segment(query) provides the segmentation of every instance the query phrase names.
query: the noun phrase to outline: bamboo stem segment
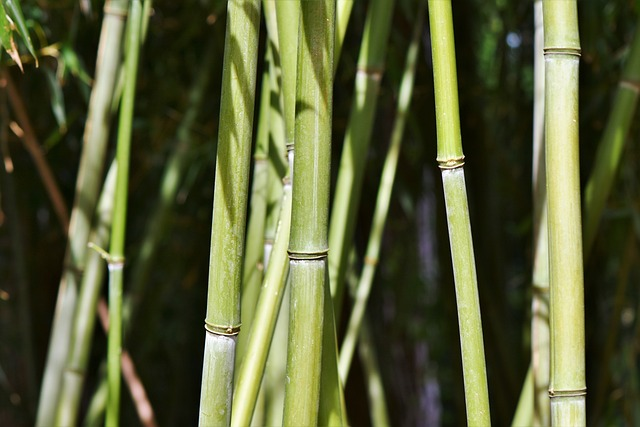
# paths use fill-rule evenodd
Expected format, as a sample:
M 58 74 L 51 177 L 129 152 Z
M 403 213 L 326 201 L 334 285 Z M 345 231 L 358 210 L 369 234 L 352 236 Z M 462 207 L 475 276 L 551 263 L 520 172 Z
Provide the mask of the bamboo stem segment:
M 292 223 L 289 247 L 291 290 L 289 332 L 283 425 L 315 425 L 318 421 L 323 334 L 325 288 L 327 284 L 327 235 L 330 171 L 331 127 L 333 96 L 333 60 L 335 13 L 335 0 L 322 1 L 301 1 L 296 105 L 295 140 L 296 151 L 293 170 Z
M 481 319 L 474 254 L 463 165 L 464 161 L 461 140 L 458 102 L 456 68 L 451 1 L 431 0 L 428 3 L 433 59 L 437 133 L 438 144 L 437 151 L 437 159 L 442 175 L 458 312 L 468 426 L 487 426 L 491 425 Z
M 199 422 L 200 426 L 225 425 L 230 424 L 236 342 L 240 327 L 240 295 L 245 238 L 245 233 L 255 94 L 260 8 L 260 0 L 236 0 L 228 3 L 222 82 L 221 100 L 212 227 L 207 312 L 205 322 L 205 344 Z
M 578 143 L 578 96 L 580 44 L 579 40 L 577 6 L 576 1 L 543 0 L 545 56 L 545 126 L 549 240 L 551 364 L 549 393 L 551 400 L 551 422 L 553 426 L 575 426 L 586 425 L 585 404 L 586 393 L 583 271 L 583 255 L 581 217 Z

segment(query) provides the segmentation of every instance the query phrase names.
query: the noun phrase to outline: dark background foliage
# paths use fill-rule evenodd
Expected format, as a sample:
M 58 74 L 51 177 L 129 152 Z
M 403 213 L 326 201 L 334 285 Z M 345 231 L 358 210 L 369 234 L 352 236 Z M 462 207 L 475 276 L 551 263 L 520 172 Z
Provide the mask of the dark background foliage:
M 171 220 L 164 230 L 139 325 L 133 327 L 133 336 L 128 345 L 161 425 L 195 425 L 199 400 L 216 137 L 225 19 L 220 0 L 156 1 L 140 66 L 134 126 L 127 246 L 127 262 L 135 263 L 147 221 L 158 197 L 158 183 L 181 119 L 188 106 L 187 92 L 202 62 L 205 45 L 213 40 L 217 60 L 205 100 L 191 134 L 197 142 Z M 532 240 L 531 164 L 533 60 L 533 10 L 531 2 L 473 0 L 453 3 L 455 23 L 462 132 L 484 328 L 493 420 L 496 425 L 510 424 L 529 361 Z M 368 314 L 374 329 L 392 421 L 396 425 L 461 425 L 464 421 L 464 404 L 454 293 L 439 173 L 435 160 L 435 131 L 429 33 L 425 28 L 414 96 L 378 272 Z M 0 425 L 32 425 L 37 395 L 29 376 L 40 383 L 66 239 L 31 159 L 18 137 L 8 132 L 16 200 L 12 201 L 7 186 L 10 178 L 2 174 L 0 229 Z M 93 76 L 103 4 L 91 0 L 89 13 L 71 0 L 22 2 L 37 49 L 52 45 L 57 56 L 42 55 L 39 69 L 27 62 L 23 75 L 4 54 L 1 63 L 16 84 L 68 206 L 72 203 L 90 87 L 74 72 L 81 69 Z M 638 290 L 629 285 L 625 300 L 619 343 L 610 366 L 600 364 L 601 350 L 610 326 L 614 291 L 621 258 L 629 235 L 635 245 L 638 233 L 638 126 L 635 122 L 586 274 L 588 386 L 594 391 L 602 369 L 612 374 L 602 424 L 638 424 L 638 406 Z M 581 77 L 581 160 L 583 184 L 588 176 L 640 10 L 634 1 L 591 0 L 579 2 L 582 54 Z M 392 125 L 399 82 L 415 13 L 415 1 L 398 0 L 370 151 L 355 242 L 358 255 L 364 252 L 381 170 Z M 354 75 L 367 2 L 356 1 L 335 83 L 333 164 L 337 167 L 353 90 Z M 33 353 L 35 372 L 31 371 L 21 344 L 18 284 L 22 278 L 15 262 L 22 256 L 30 298 L 26 302 L 35 344 Z M 352 425 L 369 423 L 364 381 L 357 361 L 345 390 Z M 106 346 L 105 335 L 97 327 L 83 408 L 93 394 Z M 52 109 L 63 104 L 54 97 L 56 87 L 63 93 L 66 129 L 57 122 Z M 136 417 L 127 394 L 123 394 L 123 425 L 135 424 Z M 22 253 L 16 253 L 11 231 L 18 231 Z M 637 261 L 628 279 L 630 284 L 638 283 Z M 80 60 L 78 67 L 62 52 L 72 53 Z M 15 206 L 18 215 L 11 217 L 9 204 Z M 0 101 L 8 109 L 4 92 Z

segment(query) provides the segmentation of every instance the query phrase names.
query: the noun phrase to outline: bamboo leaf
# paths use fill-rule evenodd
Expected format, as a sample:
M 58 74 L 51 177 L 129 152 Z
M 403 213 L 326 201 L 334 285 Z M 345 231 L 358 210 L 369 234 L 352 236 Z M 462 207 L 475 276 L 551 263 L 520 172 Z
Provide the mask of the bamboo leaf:
M 5 11 L 8 11 L 8 15 L 12 21 L 16 26 L 17 31 L 20 35 L 25 43 L 26 47 L 33 57 L 35 59 L 36 67 L 38 66 L 38 59 L 33 45 L 31 41 L 22 11 L 19 0 L 2 0 Z
M 0 41 L 5 50 L 23 72 L 23 69 L 19 54 L 16 48 L 12 35 L 11 23 L 9 19 L 6 14 L 4 6 L 0 2 Z

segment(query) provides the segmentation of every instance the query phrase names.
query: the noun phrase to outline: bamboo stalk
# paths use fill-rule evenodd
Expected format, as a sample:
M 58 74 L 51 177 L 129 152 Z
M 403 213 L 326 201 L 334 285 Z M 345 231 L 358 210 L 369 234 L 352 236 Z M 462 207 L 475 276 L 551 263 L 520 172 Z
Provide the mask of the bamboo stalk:
M 411 102 L 415 77 L 415 71 L 420 37 L 424 22 L 423 3 L 419 2 L 418 13 L 414 26 L 412 40 L 408 51 L 398 99 L 398 106 L 390 143 L 382 173 L 368 244 L 365 257 L 363 270 L 357 288 L 354 304 L 340 352 L 339 369 L 341 380 L 345 385 L 355 347 L 360 331 L 360 327 L 364 316 L 378 261 L 382 240 L 390 203 L 406 120 L 406 116 Z
M 119 425 L 120 401 L 121 355 L 122 349 L 122 297 L 124 262 L 125 264 L 124 252 L 127 206 L 131 137 L 135 100 L 138 63 L 139 59 L 142 21 L 142 0 L 131 0 L 126 40 L 125 79 L 119 118 L 117 154 L 117 173 L 113 212 L 113 219 L 108 262 L 109 274 L 109 312 L 110 324 L 108 336 L 107 363 L 108 369 L 107 374 L 109 389 L 105 425 L 110 426 Z
M 555 426 L 586 425 L 585 407 L 586 387 L 585 375 L 583 263 L 578 144 L 578 95 L 580 46 L 578 28 L 577 1 L 543 0 L 545 60 L 545 128 L 549 241 L 551 364 L 549 392 L 551 400 L 551 424 Z
M 205 345 L 199 421 L 200 426 L 225 425 L 230 424 L 236 340 L 240 329 L 240 297 L 242 261 L 244 250 L 245 229 L 256 78 L 257 56 L 260 19 L 260 0 L 239 0 L 228 3 L 220 114 L 212 227 L 207 312 L 205 322 Z
M 327 229 L 329 198 L 331 131 L 333 88 L 333 58 L 335 15 L 335 1 L 301 1 L 296 104 L 300 106 L 296 114 L 295 132 L 296 152 L 293 171 L 292 220 L 289 248 L 291 286 L 289 337 L 283 425 L 315 425 L 318 421 L 323 334 L 325 288 L 327 277 Z
M 550 422 L 550 410 L 548 394 L 549 376 L 550 345 L 549 330 L 549 270 L 546 179 L 544 129 L 544 99 L 545 83 L 543 46 L 544 42 L 542 0 L 537 0 L 534 4 L 534 20 L 535 30 L 534 53 L 534 90 L 535 98 L 533 122 L 533 198 L 534 220 L 534 257 L 532 277 L 533 292 L 532 299 L 532 333 L 531 364 L 532 384 L 534 396 L 530 402 L 533 406 L 531 423 L 536 426 L 547 426 Z
M 82 389 L 89 359 L 89 354 L 96 316 L 95 311 L 97 302 L 102 286 L 104 271 L 104 262 L 99 252 L 93 251 L 88 254 L 86 265 L 86 272 L 83 278 L 75 314 L 68 358 L 62 380 L 62 385 L 54 425 L 76 426 Z M 96 216 L 97 220 L 89 240 L 94 244 L 100 247 L 105 247 L 108 243 L 112 220 L 114 192 L 116 173 L 116 161 L 110 167 L 100 199 Z
M 458 102 L 456 68 L 451 1 L 431 0 L 428 3 L 433 58 L 437 135 L 438 140 L 437 159 L 442 175 L 457 302 L 468 425 L 490 425 L 490 415 L 483 340 L 475 264 L 464 173 L 464 158 L 461 141 Z
M 83 137 L 84 145 L 78 173 L 75 196 L 69 226 L 69 239 L 65 255 L 65 266 L 61 279 L 40 395 L 36 422 L 36 426 L 48 426 L 55 415 L 63 370 L 66 362 L 71 330 L 81 273 L 84 269 L 87 243 L 91 222 L 98 196 L 109 129 L 111 105 L 121 54 L 121 41 L 124 28 L 124 18 L 127 14 L 128 0 L 108 0 L 105 4 L 105 16 L 103 21 L 97 60 L 95 81 L 89 104 L 88 116 Z
M 382 77 L 394 4 L 394 0 L 373 0 L 369 7 L 358 62 L 358 71 L 356 75 L 355 91 L 343 147 L 330 221 L 329 242 L 331 253 L 329 260 L 329 272 L 333 300 L 336 314 L 341 312 L 342 298 L 344 291 L 344 277 L 355 230 L 355 224 L 366 162 L 361 160 L 365 158 L 369 147 L 376 109 L 377 99 Z
M 620 162 L 627 137 L 636 109 L 640 92 L 640 32 L 637 28 L 634 37 L 613 103 L 613 107 L 595 157 L 596 161 L 586 186 L 584 196 L 584 241 L 584 256 L 587 261 L 594 243 L 598 226 Z

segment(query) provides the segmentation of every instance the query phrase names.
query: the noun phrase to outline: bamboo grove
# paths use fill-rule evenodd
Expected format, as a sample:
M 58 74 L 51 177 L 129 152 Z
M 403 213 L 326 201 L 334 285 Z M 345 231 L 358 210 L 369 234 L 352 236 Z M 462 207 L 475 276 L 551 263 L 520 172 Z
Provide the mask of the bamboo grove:
M 640 167 L 638 101 L 640 90 L 640 2 L 611 0 L 504 2 L 432 0 L 185 0 L 89 0 L 50 2 L 4 0 L 0 2 L 0 319 L 0 425 L 203 425 L 464 425 L 640 425 L 638 369 L 639 307 Z

